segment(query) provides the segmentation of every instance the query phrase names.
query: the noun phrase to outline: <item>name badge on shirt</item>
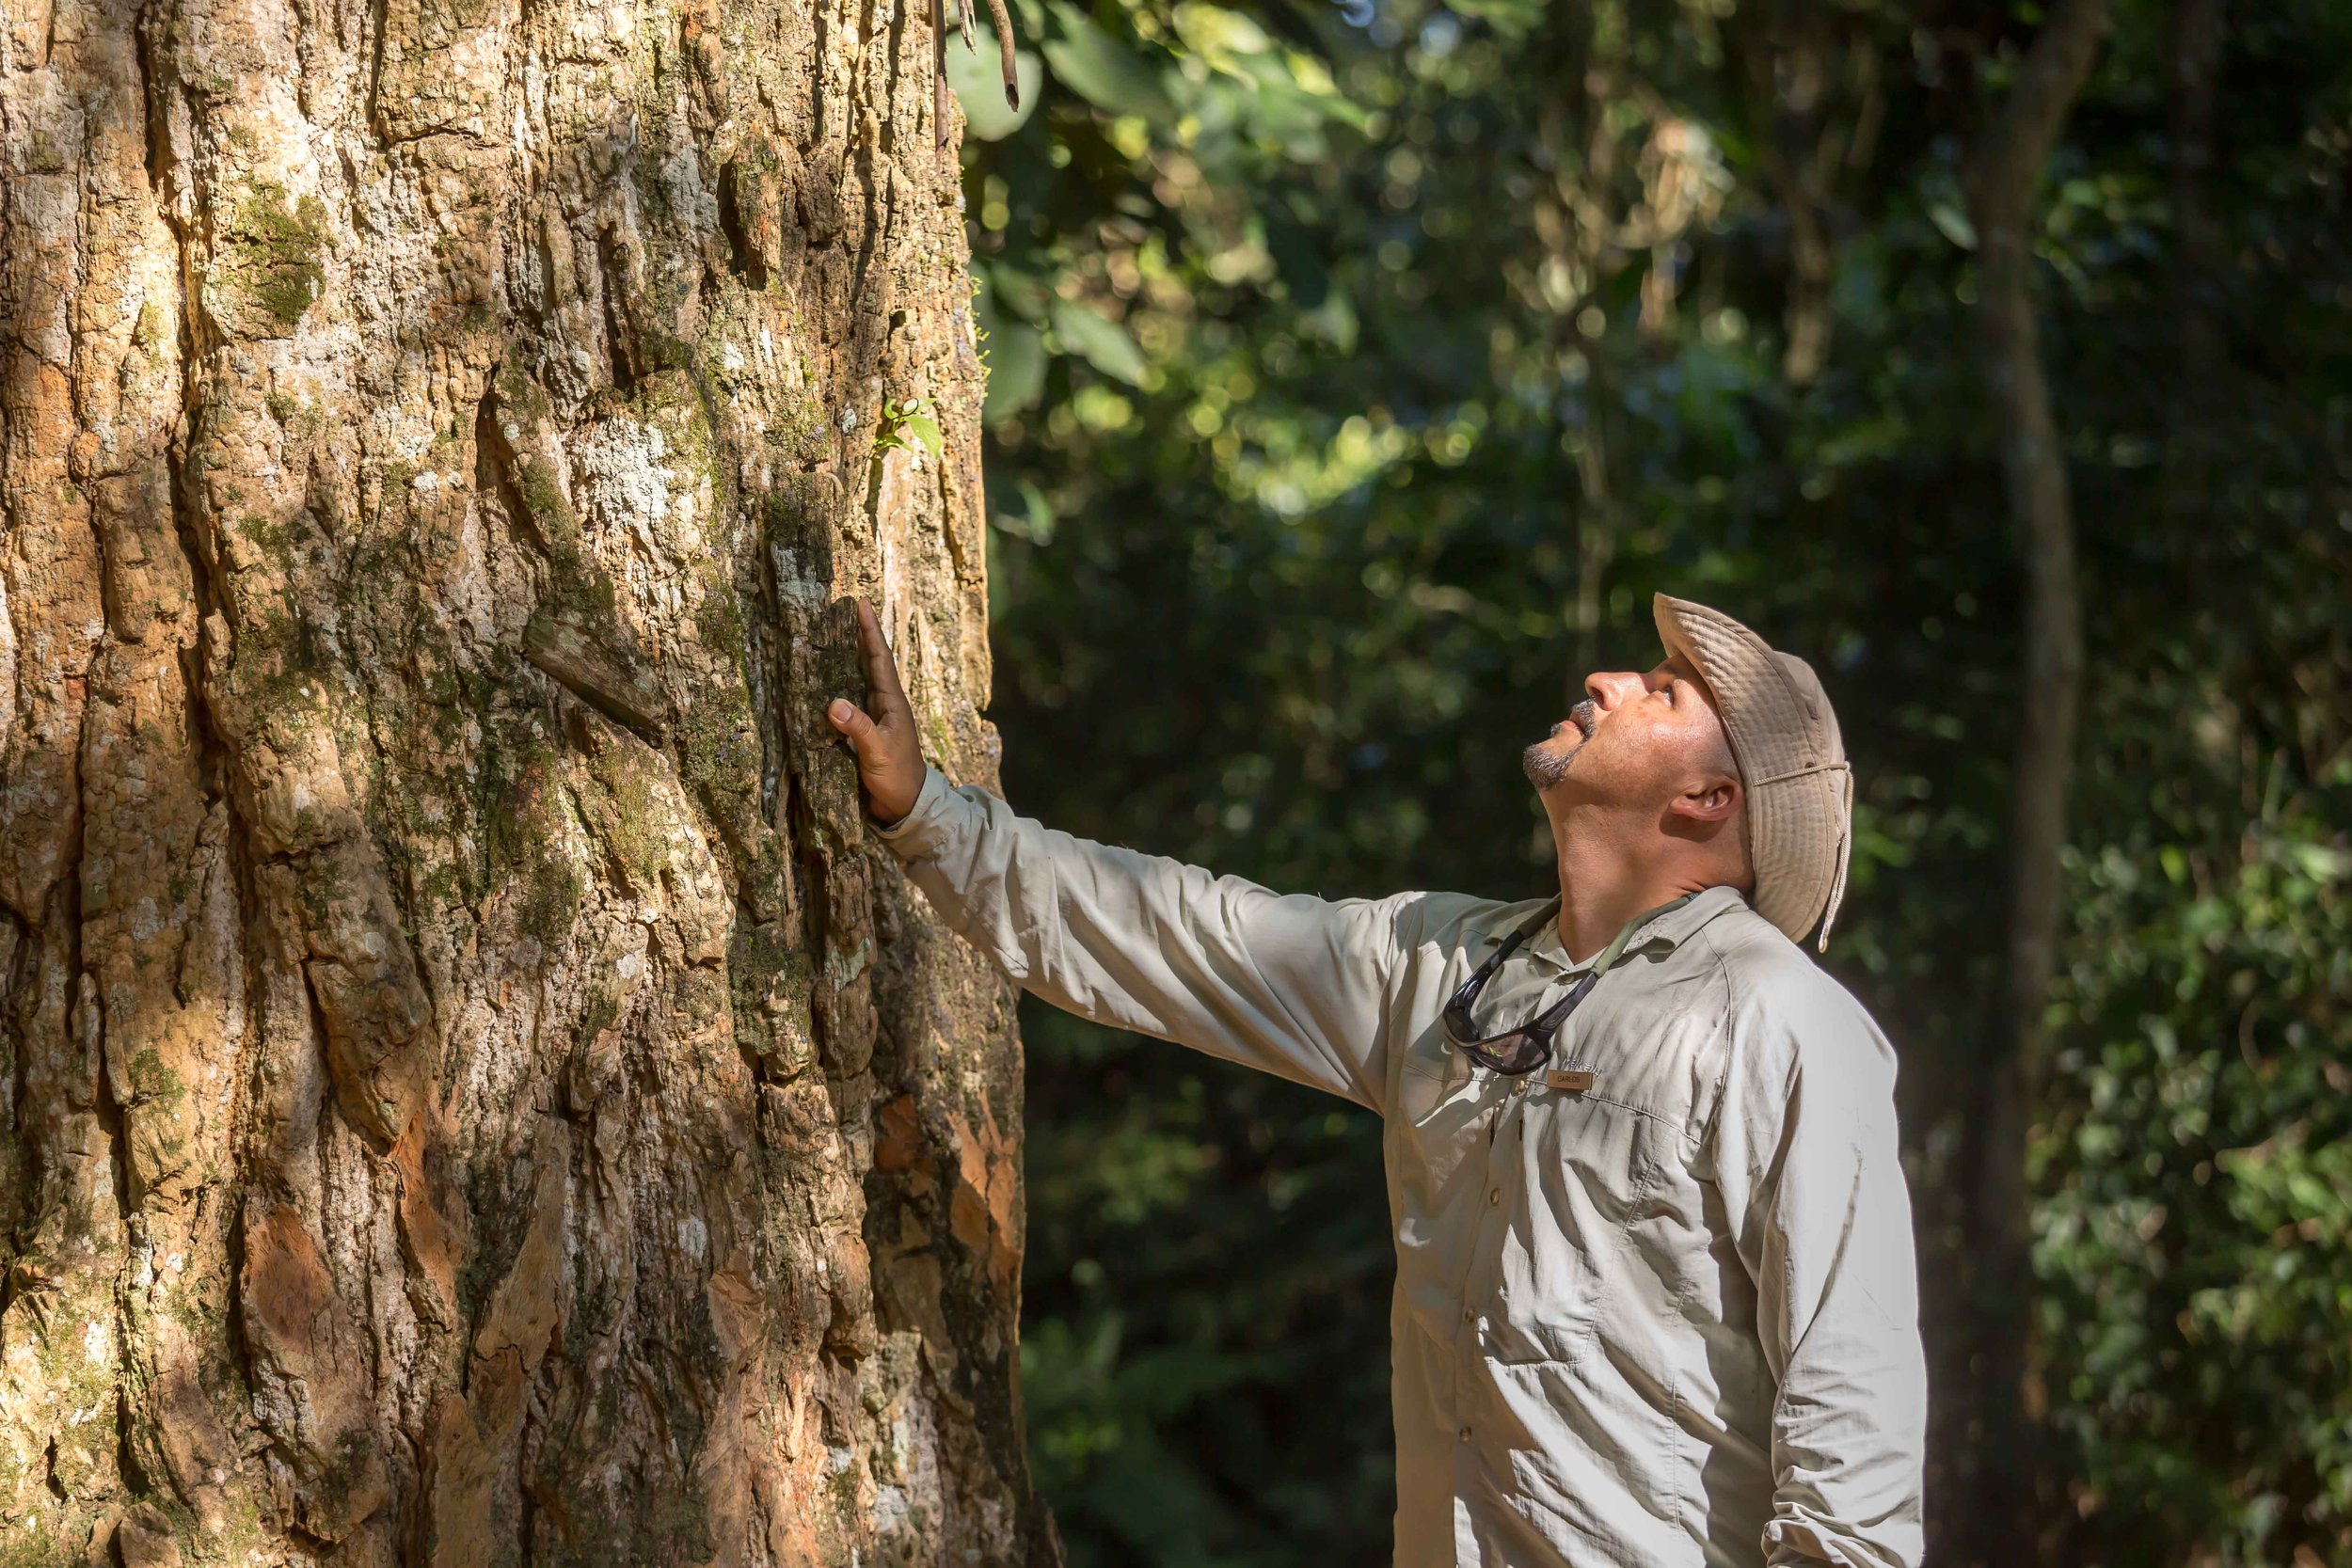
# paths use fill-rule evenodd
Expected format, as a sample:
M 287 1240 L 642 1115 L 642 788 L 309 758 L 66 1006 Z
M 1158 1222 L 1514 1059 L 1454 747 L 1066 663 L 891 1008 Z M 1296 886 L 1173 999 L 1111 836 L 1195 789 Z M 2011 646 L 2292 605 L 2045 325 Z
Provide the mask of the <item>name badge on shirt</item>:
M 1595 1083 L 1595 1073 L 1586 1069 L 1552 1069 L 1545 1071 L 1543 1079 L 1546 1087 L 1569 1094 L 1582 1094 L 1592 1089 Z

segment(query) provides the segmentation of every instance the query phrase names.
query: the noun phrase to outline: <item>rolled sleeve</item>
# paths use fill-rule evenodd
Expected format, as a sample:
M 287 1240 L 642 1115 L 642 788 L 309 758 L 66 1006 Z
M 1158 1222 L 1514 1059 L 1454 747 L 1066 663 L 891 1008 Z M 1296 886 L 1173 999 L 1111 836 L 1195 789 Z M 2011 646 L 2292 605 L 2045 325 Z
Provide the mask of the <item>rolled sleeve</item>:
M 975 788 L 951 788 L 933 769 L 908 816 L 879 832 L 941 915 L 1018 985 L 1057 1006 L 1103 1023 L 1138 1030 L 1382 1109 L 1383 1059 L 1394 954 L 1392 903 L 1279 895 L 1237 878 L 1073 837 L 1015 815 L 1004 801 Z
M 1762 1543 L 1770 1565 L 1829 1562 L 1850 1568 L 1915 1568 L 1921 1559 L 1926 1394 L 1910 1204 L 1898 1153 L 1892 1051 L 1856 1002 L 1816 972 L 1789 979 L 1734 1009 L 1734 1045 L 1716 1128 L 1716 1167 L 1740 1255 L 1756 1286 L 1758 1339 L 1778 1386 L 1772 1418 L 1772 1507 Z

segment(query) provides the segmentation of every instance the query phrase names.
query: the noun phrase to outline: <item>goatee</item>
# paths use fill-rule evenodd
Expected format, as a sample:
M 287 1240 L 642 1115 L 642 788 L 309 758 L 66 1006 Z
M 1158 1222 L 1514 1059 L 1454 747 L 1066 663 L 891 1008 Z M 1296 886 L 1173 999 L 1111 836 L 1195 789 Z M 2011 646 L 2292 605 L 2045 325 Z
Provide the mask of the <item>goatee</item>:
M 1545 750 L 1546 742 L 1537 742 L 1527 747 L 1522 753 L 1523 771 L 1529 782 L 1539 794 L 1547 792 L 1560 783 L 1567 773 L 1574 752 L 1551 752 Z
M 1523 771 L 1531 784 L 1540 793 L 1548 791 L 1563 781 L 1569 770 L 1576 752 L 1590 736 L 1597 706 L 1588 698 L 1573 706 L 1569 719 L 1554 728 L 1551 736 L 1526 748 L 1522 755 Z M 1573 726 L 1579 734 L 1579 744 L 1563 752 L 1555 752 L 1546 749 L 1564 726 Z

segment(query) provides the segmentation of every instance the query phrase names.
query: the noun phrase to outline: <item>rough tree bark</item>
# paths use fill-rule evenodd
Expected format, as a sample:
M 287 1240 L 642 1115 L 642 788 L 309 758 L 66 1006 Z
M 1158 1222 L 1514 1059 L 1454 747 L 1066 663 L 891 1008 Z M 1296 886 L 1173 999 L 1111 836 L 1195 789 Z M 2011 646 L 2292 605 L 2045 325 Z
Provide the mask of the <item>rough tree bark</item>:
M 2090 72 L 2108 21 L 2106 0 L 2057 0 L 1972 152 L 1968 189 L 1977 236 L 1978 313 L 1994 435 L 2026 588 L 2010 846 L 2011 904 L 1994 1053 L 1979 1075 L 1966 1128 L 1967 1248 L 1974 1265 L 1972 1428 L 1955 1435 L 1976 1461 L 1963 1511 L 1971 1561 L 2001 1566 L 2037 1561 L 2046 1505 L 2032 1359 L 2034 1294 L 2025 1157 L 2049 1046 L 2044 1017 L 2061 927 L 2064 848 L 2084 666 L 2084 637 L 2069 483 L 2041 350 L 2032 295 L 2034 214 L 2046 166 Z
M 846 593 L 877 597 L 944 767 L 991 779 L 974 345 L 954 154 L 936 150 L 926 8 L 872 0 L 0 0 L 0 1561 L 1041 1563 L 1057 1555 L 1024 1465 L 1013 1367 L 1020 1236 L 1018 1050 L 1007 991 L 919 905 L 864 834 L 851 764 L 821 720 L 822 699 L 858 687 Z M 945 455 L 891 428 L 885 400 L 934 399 Z

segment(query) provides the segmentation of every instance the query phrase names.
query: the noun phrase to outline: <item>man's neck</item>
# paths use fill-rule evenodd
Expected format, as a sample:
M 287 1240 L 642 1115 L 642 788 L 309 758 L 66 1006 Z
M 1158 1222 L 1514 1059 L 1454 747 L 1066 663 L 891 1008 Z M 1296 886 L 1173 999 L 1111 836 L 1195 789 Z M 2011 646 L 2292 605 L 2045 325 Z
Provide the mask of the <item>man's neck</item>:
M 1601 952 L 1627 924 L 1644 912 L 1714 884 L 1716 880 L 1695 873 L 1689 863 L 1661 864 L 1647 856 L 1628 853 L 1624 837 L 1563 832 L 1555 834 L 1561 907 L 1557 924 L 1562 943 L 1572 963 L 1582 963 Z

